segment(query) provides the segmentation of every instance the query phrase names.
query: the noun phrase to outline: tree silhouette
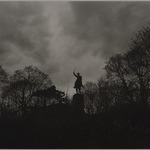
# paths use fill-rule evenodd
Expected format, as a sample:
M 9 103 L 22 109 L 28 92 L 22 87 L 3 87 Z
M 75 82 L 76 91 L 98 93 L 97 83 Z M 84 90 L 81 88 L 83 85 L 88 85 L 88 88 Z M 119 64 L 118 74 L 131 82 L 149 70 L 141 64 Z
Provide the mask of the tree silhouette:
M 5 85 L 8 81 L 8 77 L 9 75 L 8 74 L 2 66 L 0 66 L 0 81 L 1 85 L 5 83 Z
M 51 99 L 55 100 L 56 101 L 58 102 L 56 103 L 61 103 L 65 102 L 65 101 L 67 98 L 65 94 L 66 93 L 58 90 L 56 90 L 56 87 L 54 85 L 52 86 L 51 87 L 40 90 L 37 90 L 36 93 L 35 91 L 33 95 L 39 98 L 41 102 L 43 107 L 46 107 L 48 102 L 51 104 Z
M 135 86 L 137 87 L 139 98 L 140 96 L 140 102 L 143 106 L 147 106 L 148 104 L 148 99 L 150 94 L 149 90 L 150 92 L 150 27 L 148 26 L 146 27 L 145 27 L 138 32 L 132 40 L 132 41 L 129 47 L 129 50 L 125 55 L 126 60 L 129 71 L 130 76 L 132 76 L 132 80 L 136 81 L 135 82 Z
M 7 85 L 9 76 L 8 74 L 2 66 L 0 66 L 0 108 L 1 116 L 6 117 L 6 115 L 9 109 L 9 105 L 8 102 L 3 99 L 2 98 L 2 92 L 3 88 Z
M 121 82 L 124 87 L 125 90 L 128 97 L 125 98 L 129 99 L 132 102 L 134 102 L 133 94 L 129 88 L 130 81 L 129 78 L 129 70 L 127 68 L 127 64 L 125 59 L 124 56 L 123 56 L 120 54 L 116 54 L 116 55 L 111 57 L 107 63 L 105 67 L 106 73 L 107 73 L 107 77 L 111 79 L 112 80 L 117 81 L 118 79 L 118 83 Z
M 19 70 L 15 71 L 14 75 L 10 76 L 8 85 L 3 89 L 3 98 L 4 98 L 11 101 L 11 102 L 15 103 L 16 106 L 18 106 L 22 113 L 24 115 L 26 112 L 28 104 L 31 103 L 34 95 L 34 92 L 40 89 L 42 89 L 46 88 L 52 84 L 52 83 L 48 75 L 44 73 L 37 68 L 32 66 L 27 66 L 29 67 L 25 67 L 23 70 Z
M 96 83 L 91 82 L 87 82 L 84 86 L 84 94 L 83 92 L 85 99 L 85 108 L 86 112 L 90 114 L 94 114 L 96 111 L 96 104 L 98 100 L 98 88 Z
M 120 81 L 124 87 L 126 95 L 128 96 L 126 100 L 130 100 L 131 104 L 136 102 L 142 104 L 143 107 L 148 106 L 149 101 L 148 103 L 150 92 L 150 43 L 150 27 L 148 26 L 143 28 L 135 35 L 135 36 L 130 43 L 128 52 L 122 55 L 120 54 L 115 54 L 117 55 L 111 57 L 107 63 L 105 67 L 106 73 L 107 73 L 107 77 L 115 81 Z

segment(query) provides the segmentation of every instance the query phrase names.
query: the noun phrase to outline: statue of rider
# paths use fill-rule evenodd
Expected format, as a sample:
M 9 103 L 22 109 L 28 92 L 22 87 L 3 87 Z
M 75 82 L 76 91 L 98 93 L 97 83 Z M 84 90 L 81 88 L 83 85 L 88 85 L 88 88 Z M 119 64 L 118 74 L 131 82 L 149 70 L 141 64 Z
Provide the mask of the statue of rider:
M 75 82 L 74 87 L 76 89 L 76 93 L 81 93 L 81 87 L 84 87 L 82 83 L 82 75 L 81 77 L 80 73 L 78 73 L 76 74 L 73 70 L 73 75 L 77 78 Z

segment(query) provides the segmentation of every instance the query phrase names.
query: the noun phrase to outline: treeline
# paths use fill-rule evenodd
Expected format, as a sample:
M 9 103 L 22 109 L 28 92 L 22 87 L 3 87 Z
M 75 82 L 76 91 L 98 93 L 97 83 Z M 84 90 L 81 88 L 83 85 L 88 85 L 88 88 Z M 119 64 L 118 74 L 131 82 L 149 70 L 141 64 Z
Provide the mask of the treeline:
M 127 106 L 136 106 L 143 109 L 144 110 L 148 108 L 149 107 L 150 99 L 150 26 L 146 26 L 148 27 L 144 27 L 134 36 L 129 45 L 129 48 L 127 52 L 123 54 L 117 54 L 111 57 L 106 63 L 105 68 L 104 68 L 106 72 L 105 76 L 99 79 L 97 83 L 88 82 L 85 86 L 86 104 L 86 111 L 91 114 L 95 113 L 106 112 L 115 109 Z
M 45 107 L 51 104 L 60 103 L 66 103 L 68 102 L 68 98 L 65 94 L 65 92 L 60 91 L 56 89 L 55 84 L 54 86 L 49 76 L 41 71 L 36 67 L 32 66 L 28 66 L 23 69 L 17 70 L 15 71 L 13 75 L 9 75 L 3 67 L 1 65 L 0 70 L 0 115 L 2 118 L 19 116 L 21 117 L 26 115 L 27 113 L 35 108 L 41 107 Z

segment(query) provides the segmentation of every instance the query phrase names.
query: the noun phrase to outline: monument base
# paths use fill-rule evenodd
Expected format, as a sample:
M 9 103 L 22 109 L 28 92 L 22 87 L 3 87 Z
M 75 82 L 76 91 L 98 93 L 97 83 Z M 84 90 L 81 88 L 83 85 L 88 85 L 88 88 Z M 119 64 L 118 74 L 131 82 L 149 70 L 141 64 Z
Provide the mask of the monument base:
M 73 94 L 73 99 L 72 103 L 74 108 L 74 112 L 78 114 L 83 114 L 84 112 L 84 96 L 81 94 L 75 94 L 74 96 Z

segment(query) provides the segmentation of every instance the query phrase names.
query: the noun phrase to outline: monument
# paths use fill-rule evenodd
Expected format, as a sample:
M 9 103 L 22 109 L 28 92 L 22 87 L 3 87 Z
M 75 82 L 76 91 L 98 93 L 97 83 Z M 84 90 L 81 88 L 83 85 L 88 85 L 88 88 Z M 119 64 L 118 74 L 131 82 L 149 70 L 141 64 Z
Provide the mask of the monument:
M 75 82 L 74 87 L 76 90 L 76 94 L 73 95 L 73 99 L 72 103 L 74 107 L 74 111 L 79 114 L 83 114 L 84 112 L 84 96 L 81 92 L 81 88 L 83 87 L 84 88 L 83 84 L 82 83 L 82 75 L 81 77 L 80 73 L 77 73 L 76 75 L 75 71 L 73 71 L 73 75 L 77 78 Z
M 81 93 L 81 87 L 85 88 L 84 87 L 82 83 L 82 77 L 79 72 L 78 74 L 77 72 L 77 75 L 74 71 L 73 74 L 76 78 L 77 78 L 75 82 L 74 87 L 76 89 L 76 93 Z

